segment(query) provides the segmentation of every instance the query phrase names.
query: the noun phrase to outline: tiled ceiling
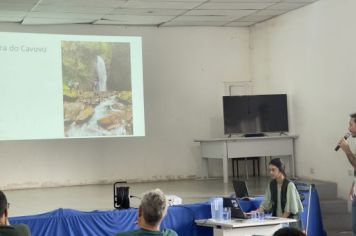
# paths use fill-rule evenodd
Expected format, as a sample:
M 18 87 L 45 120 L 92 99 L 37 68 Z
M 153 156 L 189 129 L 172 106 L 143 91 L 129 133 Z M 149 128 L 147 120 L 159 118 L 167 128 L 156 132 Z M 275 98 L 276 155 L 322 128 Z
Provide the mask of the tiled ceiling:
M 269 19 L 312 3 L 319 0 L 0 0 L 0 22 L 14 22 L 25 25 L 66 24 L 99 24 L 170 27 L 175 26 L 211 26 L 232 27 L 249 26 Z

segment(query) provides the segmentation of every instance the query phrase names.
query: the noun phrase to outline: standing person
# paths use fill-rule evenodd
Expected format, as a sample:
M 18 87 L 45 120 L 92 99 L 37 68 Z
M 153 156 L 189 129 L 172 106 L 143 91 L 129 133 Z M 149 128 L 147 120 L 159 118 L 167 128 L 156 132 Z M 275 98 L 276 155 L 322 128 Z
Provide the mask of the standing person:
M 140 229 L 122 233 L 117 234 L 117 236 L 147 236 L 151 235 L 164 236 L 178 236 L 176 232 L 170 229 L 160 230 L 160 225 L 167 212 L 167 200 L 163 192 L 159 189 L 155 189 L 144 194 L 140 205 L 138 211 L 138 224 Z
M 262 203 L 257 211 L 271 211 L 273 216 L 287 218 L 293 218 L 299 221 L 295 224 L 290 224 L 295 227 L 301 228 L 300 215 L 303 209 L 299 194 L 293 182 L 286 178 L 285 170 L 284 165 L 280 159 L 276 158 L 277 159 L 272 159 L 269 163 L 269 169 L 270 175 L 272 179 L 269 184 L 264 195 L 264 199 Z
M 356 236 L 356 189 L 355 187 L 356 175 L 355 169 L 356 171 L 356 159 L 355 155 L 351 150 L 349 144 L 344 136 L 338 143 L 339 147 L 343 150 L 346 155 L 347 158 L 351 165 L 354 169 L 354 180 L 351 187 L 350 191 L 349 196 L 352 201 L 352 228 L 353 236 Z M 349 127 L 348 128 L 350 133 L 353 138 L 356 137 L 356 113 L 354 113 L 350 115 Z
M 29 229 L 27 225 L 22 224 L 10 225 L 8 218 L 9 212 L 9 204 L 7 200 L 6 196 L 0 189 L 0 235 L 9 236 L 30 236 L 31 234 Z

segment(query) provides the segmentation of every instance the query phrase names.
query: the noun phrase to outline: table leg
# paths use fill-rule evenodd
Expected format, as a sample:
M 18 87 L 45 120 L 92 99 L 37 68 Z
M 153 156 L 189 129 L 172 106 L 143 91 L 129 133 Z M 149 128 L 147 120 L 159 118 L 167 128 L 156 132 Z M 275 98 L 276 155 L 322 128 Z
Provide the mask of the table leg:
M 224 183 L 228 183 L 228 160 L 227 156 L 224 156 L 223 159 L 223 181 Z
M 292 148 L 293 146 L 292 150 L 293 150 L 291 155 L 290 158 L 290 165 L 293 179 L 294 178 L 296 178 L 295 167 L 295 157 L 294 159 L 295 155 L 294 140 L 293 138 L 292 141 Z
M 247 159 L 246 157 L 244 161 L 245 163 L 245 179 L 248 180 L 248 170 L 247 163 Z
M 291 155 L 290 156 L 290 167 L 292 175 L 292 179 L 293 178 L 297 177 L 295 175 L 295 165 L 294 158 L 294 154 L 293 154 Z
M 206 178 L 210 177 L 208 175 L 208 158 L 202 158 L 202 178 Z

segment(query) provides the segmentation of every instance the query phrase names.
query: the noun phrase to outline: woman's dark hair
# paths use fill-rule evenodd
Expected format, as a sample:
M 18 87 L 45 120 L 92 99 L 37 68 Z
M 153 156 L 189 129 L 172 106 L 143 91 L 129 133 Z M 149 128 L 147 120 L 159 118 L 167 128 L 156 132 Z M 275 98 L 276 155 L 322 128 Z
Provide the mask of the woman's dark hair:
M 283 177 L 286 177 L 285 168 L 284 164 L 283 163 L 280 159 L 281 158 L 277 158 L 270 160 L 269 165 L 272 165 L 277 167 L 280 172 L 285 176 Z
M 296 228 L 290 227 L 286 227 L 282 228 L 276 231 L 273 235 L 274 236 L 306 236 L 306 234 L 300 230 Z
M 356 113 L 352 113 L 351 115 L 350 113 L 350 119 L 351 117 L 356 124 Z

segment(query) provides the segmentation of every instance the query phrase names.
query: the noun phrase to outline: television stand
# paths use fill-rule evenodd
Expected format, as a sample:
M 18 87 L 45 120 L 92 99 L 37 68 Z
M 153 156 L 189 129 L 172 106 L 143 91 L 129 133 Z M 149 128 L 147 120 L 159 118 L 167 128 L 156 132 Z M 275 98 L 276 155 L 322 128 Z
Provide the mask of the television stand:
M 247 134 L 244 134 L 244 137 L 263 137 L 266 135 L 263 133 L 251 133 Z

